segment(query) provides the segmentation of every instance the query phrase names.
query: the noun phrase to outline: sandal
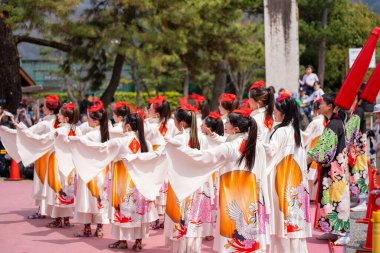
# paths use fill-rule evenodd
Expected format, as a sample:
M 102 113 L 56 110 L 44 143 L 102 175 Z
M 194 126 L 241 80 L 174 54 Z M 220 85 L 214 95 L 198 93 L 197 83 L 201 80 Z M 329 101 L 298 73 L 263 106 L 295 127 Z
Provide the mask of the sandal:
M 206 236 L 205 239 L 206 241 L 210 241 L 214 240 L 214 236 Z
M 64 218 L 63 226 L 61 227 L 67 228 L 75 226 L 70 223 L 69 217 L 64 217 Z
M 92 235 L 91 230 L 91 225 L 86 225 L 88 224 L 84 225 L 84 229 L 83 229 L 82 233 L 74 233 L 74 237 L 90 237 Z
M 142 250 L 142 239 L 136 239 L 135 243 L 132 248 L 134 251 L 139 252 Z
M 46 218 L 46 215 L 42 215 L 38 213 L 35 213 L 35 214 L 27 216 L 28 219 L 42 219 Z
M 99 238 L 103 238 L 103 229 L 99 227 L 98 227 L 95 232 L 94 235 L 95 237 Z
M 47 224 L 46 226 L 49 228 L 62 228 L 63 226 L 62 222 L 62 218 L 58 217 L 60 218 L 57 218 L 53 221 Z
M 115 249 L 128 249 L 128 246 L 126 241 L 123 241 L 125 242 L 119 240 L 119 241 L 116 242 L 108 245 L 108 248 Z

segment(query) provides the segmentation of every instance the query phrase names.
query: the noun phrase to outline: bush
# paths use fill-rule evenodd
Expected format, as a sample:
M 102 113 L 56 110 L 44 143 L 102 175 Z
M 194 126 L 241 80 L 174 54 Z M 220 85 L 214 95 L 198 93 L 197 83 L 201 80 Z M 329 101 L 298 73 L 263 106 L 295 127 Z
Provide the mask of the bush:
M 120 101 L 124 101 L 131 104 L 135 105 L 136 103 L 136 93 L 134 92 L 128 92 L 118 91 L 117 93 L 116 91 L 114 97 L 116 102 Z M 173 109 L 177 108 L 178 104 L 178 100 L 182 95 L 181 93 L 174 91 L 169 91 L 164 93 L 167 98 L 168 103 L 169 102 L 172 109 Z M 32 96 L 36 99 L 45 97 L 49 95 L 56 94 L 59 98 L 61 103 L 69 102 L 68 98 L 67 93 L 40 93 Z M 148 99 L 148 94 L 145 92 L 141 92 L 141 104 L 142 106 L 146 105 L 146 103 Z M 100 97 L 101 94 L 95 94 L 95 95 Z M 152 91 L 151 96 L 155 95 Z

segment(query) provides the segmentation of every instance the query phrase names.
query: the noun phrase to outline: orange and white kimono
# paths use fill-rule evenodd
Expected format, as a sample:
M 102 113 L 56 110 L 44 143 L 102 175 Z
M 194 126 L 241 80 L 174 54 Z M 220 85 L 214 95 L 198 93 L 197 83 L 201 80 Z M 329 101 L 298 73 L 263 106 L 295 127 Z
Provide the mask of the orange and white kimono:
M 268 138 L 269 138 L 269 134 L 271 131 L 274 123 L 273 119 L 267 117 L 266 112 L 266 107 L 262 107 L 252 111 L 252 112 L 250 116 L 251 118 L 255 119 L 256 122 L 258 127 L 257 137 L 259 141 L 266 142 L 267 142 Z
M 46 175 L 46 178 L 43 190 L 43 194 L 46 194 L 47 212 L 52 218 L 61 217 L 69 217 L 73 215 L 76 185 L 76 173 L 74 167 L 60 166 L 56 159 L 54 141 L 55 133 L 69 136 L 80 135 L 80 131 L 73 126 L 67 123 L 62 123 L 57 126 L 59 127 L 44 135 L 37 135 L 19 127 L 17 131 L 19 136 L 17 141 L 22 141 L 23 145 L 18 145 L 20 155 L 24 164 L 29 164 L 44 156 L 47 153 L 49 153 L 48 162 L 48 167 Z
M 269 143 L 264 144 L 267 158 L 267 166 L 265 172 L 268 182 L 269 203 L 270 213 L 269 220 L 271 240 L 270 252 L 307 252 L 306 238 L 312 236 L 311 229 L 310 202 L 308 188 L 307 174 L 306 155 L 303 146 L 297 147 L 295 143 L 294 132 L 292 125 L 278 128 L 270 138 Z
M 164 228 L 167 246 L 171 244 L 174 252 L 199 252 L 201 247 L 202 238 L 212 234 L 212 199 L 214 199 L 214 190 L 212 184 L 205 182 L 196 189 L 195 192 L 184 200 L 180 201 L 174 192 L 169 181 L 168 189 L 166 210 Z M 183 145 L 190 146 L 190 129 L 188 128 L 173 137 L 173 139 Z M 199 140 L 201 149 L 207 149 L 207 141 L 204 135 L 199 135 Z M 176 164 L 172 166 L 181 166 L 183 165 Z M 169 158 L 172 158 L 169 152 Z M 211 179 L 211 174 L 209 180 Z
M 305 130 L 306 131 L 301 131 L 301 136 L 302 134 L 303 141 L 305 148 L 306 153 L 315 146 L 325 127 L 326 123 L 325 124 L 325 119 L 323 115 L 319 115 L 315 117 L 314 117 L 312 121 Z M 317 187 L 316 183 L 318 171 L 318 164 L 314 161 L 313 161 L 308 168 L 308 176 L 307 176 L 309 181 L 313 181 L 312 187 L 309 189 L 310 197 L 311 201 L 316 199 L 316 193 Z
M 113 161 L 113 170 L 111 186 L 110 207 L 109 218 L 112 225 L 112 235 L 119 240 L 131 240 L 147 238 L 149 235 L 149 224 L 159 218 L 153 201 L 144 197 L 137 188 L 128 169 L 129 166 L 127 161 L 122 159 L 124 156 L 136 154 L 140 153 L 140 143 L 137 136 L 134 132 L 128 132 L 121 138 L 115 138 L 103 143 L 96 143 L 80 138 L 70 138 L 70 147 L 72 151 L 72 156 L 73 162 L 76 167 L 82 166 L 78 171 L 79 176 L 86 182 L 92 179 L 105 169 L 104 168 Z M 154 196 L 159 192 L 157 187 L 157 191 Z M 89 163 L 91 166 L 86 168 Z M 147 147 L 151 147 L 149 143 Z
M 77 175 L 77 185 L 75 201 L 74 216 L 75 221 L 82 224 L 109 224 L 108 213 L 108 189 L 109 185 L 108 181 L 109 175 L 108 175 L 110 166 L 108 164 L 102 171 L 88 182 L 84 182 L 84 180 Z M 59 163 L 64 163 L 64 159 L 72 159 L 72 155 L 69 157 L 62 156 L 60 151 L 71 152 L 70 142 L 68 141 L 66 136 L 61 136 L 55 140 L 56 152 L 57 158 Z M 80 138 L 101 144 L 101 135 L 99 126 L 93 127 L 86 126 L 81 128 L 86 134 L 80 137 Z M 90 167 L 92 164 L 88 164 L 86 168 Z
M 263 197 L 264 181 L 261 180 L 262 172 L 266 168 L 265 159 L 261 159 L 266 155 L 262 146 L 259 142 L 256 147 L 256 156 L 255 163 L 251 171 L 246 169 L 244 160 L 239 166 L 237 162 L 241 156 L 241 151 L 244 148 L 247 136 L 246 134 L 237 134 L 229 136 L 226 143 L 223 143 L 212 149 L 202 150 L 193 149 L 182 145 L 176 140 L 170 140 L 166 147 L 167 152 L 172 164 L 169 168 L 169 180 L 175 193 L 180 200 L 186 199 L 192 192 L 196 191 L 199 185 L 203 185 L 216 170 L 220 171 L 220 178 L 219 199 L 220 203 L 216 231 L 216 237 L 214 241 L 214 249 L 218 252 L 256 252 L 260 253 L 265 252 L 267 246 L 265 225 L 266 215 Z
M 176 132 L 176 128 L 174 124 L 174 119 L 169 119 L 166 125 L 161 121 L 157 118 L 150 118 L 145 121 L 148 126 L 147 129 L 149 129 L 147 132 L 146 138 L 152 145 L 153 150 L 155 151 L 159 149 L 164 149 L 165 143 L 163 137 L 172 138 Z M 168 186 L 168 182 L 166 178 L 156 199 L 156 203 L 157 209 L 159 215 L 165 215 L 167 196 Z

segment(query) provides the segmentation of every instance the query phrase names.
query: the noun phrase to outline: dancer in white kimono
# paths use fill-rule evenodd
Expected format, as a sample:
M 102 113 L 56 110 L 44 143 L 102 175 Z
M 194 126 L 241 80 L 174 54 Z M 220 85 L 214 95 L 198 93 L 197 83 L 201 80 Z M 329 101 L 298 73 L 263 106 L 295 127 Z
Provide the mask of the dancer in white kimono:
M 217 237 L 214 241 L 214 249 L 218 252 L 266 252 L 267 245 L 265 223 L 266 215 L 263 197 L 263 192 L 266 188 L 261 177 L 266 167 L 264 149 L 261 142 L 257 142 L 257 126 L 255 121 L 249 117 L 251 110 L 246 107 L 229 113 L 225 126 L 225 131 L 229 136 L 226 143 L 221 144 L 211 149 L 205 150 L 191 149 L 174 138 L 168 141 L 167 152 L 173 165 L 172 170 L 169 174 L 169 179 L 177 196 L 182 200 L 197 189 L 201 185 L 203 185 L 216 170 L 220 169 L 220 182 L 219 197 L 220 201 L 216 233 Z M 194 252 L 192 251 L 180 251 L 184 252 Z
M 258 127 L 258 141 L 266 142 L 269 135 L 273 127 L 274 122 L 273 118 L 274 102 L 274 95 L 270 89 L 265 87 L 265 83 L 262 81 L 256 81 L 249 89 L 249 99 L 248 101 L 252 110 L 251 117 L 256 120 Z
M 306 156 L 302 141 L 299 125 L 299 109 L 295 100 L 287 93 L 282 93 L 277 100 L 274 110 L 275 120 L 280 123 L 275 126 L 269 138 L 269 142 L 264 145 L 267 157 L 267 167 L 265 171 L 265 175 L 268 179 L 269 205 L 271 210 L 269 220 L 271 239 L 270 252 L 276 253 L 281 252 L 307 252 L 306 238 L 311 236 L 311 223 L 307 175 Z
M 112 186 L 110 200 L 110 218 L 112 225 L 112 234 L 118 241 L 107 246 L 110 248 L 124 249 L 128 248 L 127 240 L 134 240 L 133 250 L 137 251 L 141 251 L 142 247 L 142 239 L 149 237 L 149 224 L 159 218 L 153 201 L 147 199 L 140 193 L 130 175 L 127 165 L 122 161 L 123 157 L 129 154 L 134 154 L 147 152 L 152 149 L 150 144 L 145 140 L 144 129 L 144 124 L 140 115 L 136 113 L 126 114 L 124 125 L 124 137 L 112 139 L 104 143 L 97 143 L 78 138 L 70 138 L 70 147 L 72 151 L 72 158 L 76 167 L 81 167 L 78 172 L 81 178 L 86 182 L 98 175 L 107 165 L 113 161 L 114 165 L 112 177 Z M 90 169 L 88 169 L 88 164 L 91 164 Z M 86 171 L 82 168 L 87 166 Z
M 169 182 L 168 189 L 165 222 L 164 230 L 167 243 L 171 242 L 173 252 L 201 252 L 201 248 L 202 238 L 211 234 L 212 225 L 210 225 L 212 221 L 211 212 L 211 196 L 212 190 L 207 182 L 199 186 L 193 194 L 184 200 L 179 201 Z M 207 148 L 207 142 L 204 136 L 198 134 L 195 108 L 188 104 L 182 103 L 180 107 L 174 114 L 175 124 L 180 133 L 172 137 L 183 145 L 196 149 L 200 149 Z
M 235 94 L 228 93 L 224 93 L 220 96 L 219 101 L 219 111 L 222 118 L 224 124 L 225 124 L 228 118 L 228 114 L 232 112 L 234 110 L 238 108 L 239 104 L 239 102 Z

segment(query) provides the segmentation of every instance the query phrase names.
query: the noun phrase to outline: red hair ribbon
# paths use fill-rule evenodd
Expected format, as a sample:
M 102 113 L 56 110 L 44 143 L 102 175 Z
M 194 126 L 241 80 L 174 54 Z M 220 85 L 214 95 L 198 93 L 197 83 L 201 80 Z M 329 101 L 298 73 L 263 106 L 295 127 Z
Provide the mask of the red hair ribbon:
M 193 112 L 196 112 L 196 108 L 187 103 L 181 103 L 179 107 L 180 109 Z
M 59 97 L 56 95 L 50 95 L 52 96 L 48 96 L 45 98 L 45 102 L 48 103 L 49 103 L 50 107 L 58 108 L 59 104 Z
M 274 123 L 274 122 L 273 118 L 268 115 L 266 115 L 264 121 L 264 125 L 270 130 L 272 130 Z
M 244 99 L 241 103 L 239 107 L 240 108 L 250 108 L 250 103 L 249 105 L 248 99 Z
M 247 108 L 243 108 L 235 110 L 232 112 L 235 113 L 242 115 L 244 117 L 249 117 L 252 111 L 251 109 Z
M 251 85 L 251 88 L 250 86 L 249 91 L 251 91 L 253 89 L 264 87 L 266 87 L 266 85 L 264 81 L 260 80 L 257 81 Z
M 69 110 L 74 110 L 75 108 L 75 103 L 71 102 L 63 104 L 62 108 Z
M 153 104 L 155 109 L 159 108 L 163 102 L 165 99 L 166 101 L 166 97 L 164 96 L 157 96 L 157 97 L 149 99 L 148 100 L 149 103 Z
M 144 114 L 143 109 L 142 111 L 139 107 L 136 111 L 135 113 L 134 111 L 134 113 L 139 115 L 142 120 L 144 121 Z
M 121 108 L 121 107 L 125 107 L 123 106 L 129 107 L 129 104 L 126 102 L 120 101 L 116 103 L 115 106 L 115 110 L 117 110 Z
M 314 101 L 320 103 L 323 101 L 323 98 L 319 98 Z
M 280 93 L 280 94 L 278 98 L 277 97 L 277 102 L 279 102 L 287 98 L 291 97 L 291 94 L 288 92 L 284 92 Z
M 208 116 L 208 117 L 213 118 L 217 120 L 219 120 L 221 117 L 219 113 L 220 112 L 214 111 L 212 112 L 210 112 Z
M 189 96 L 189 97 L 195 101 L 197 102 L 201 102 L 205 101 L 205 97 L 201 95 L 194 93 Z
M 94 104 L 89 107 L 88 108 L 88 112 L 95 112 L 100 110 L 104 110 L 104 106 L 102 101 L 100 100 L 97 101 L 93 103 Z
M 235 100 L 236 99 L 236 95 L 235 94 L 227 93 L 223 93 L 220 98 L 219 101 L 220 102 L 231 102 Z

